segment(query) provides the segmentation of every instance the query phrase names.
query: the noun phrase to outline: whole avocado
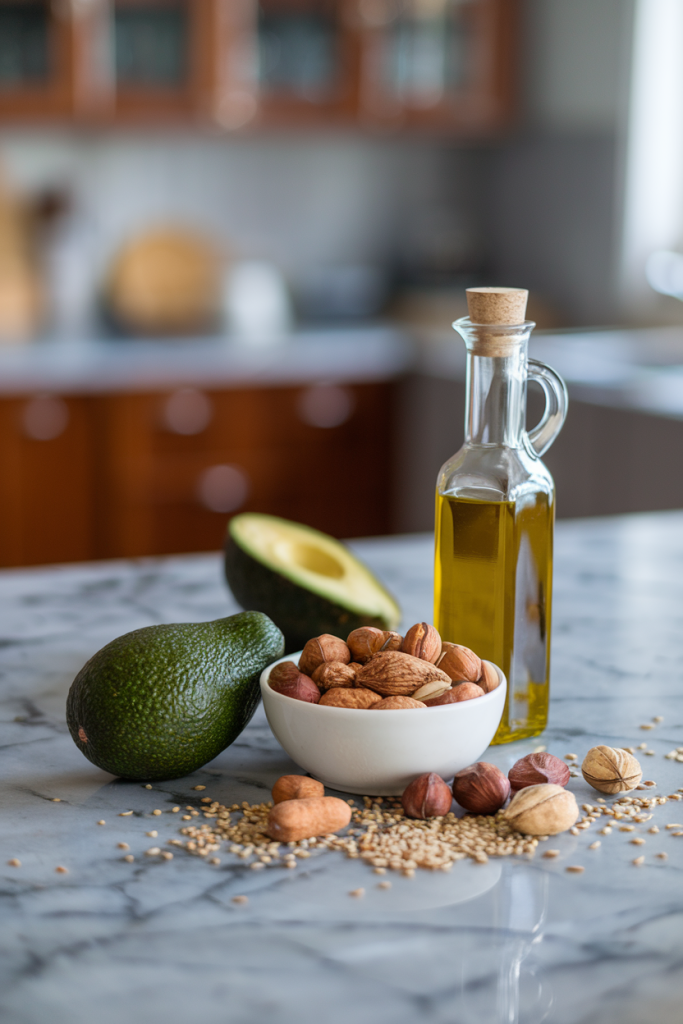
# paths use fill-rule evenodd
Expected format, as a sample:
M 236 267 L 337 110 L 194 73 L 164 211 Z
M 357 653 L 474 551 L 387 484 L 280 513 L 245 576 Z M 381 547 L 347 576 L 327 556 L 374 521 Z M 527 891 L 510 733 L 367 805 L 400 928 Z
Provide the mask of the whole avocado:
M 77 674 L 67 697 L 67 722 L 73 740 L 84 755 L 99 768 L 130 780 L 161 780 L 181 777 L 203 766 L 233 742 L 249 722 L 260 700 L 259 676 L 262 670 L 284 653 L 283 634 L 264 613 L 249 611 L 209 622 L 147 626 L 117 638 L 97 652 Z

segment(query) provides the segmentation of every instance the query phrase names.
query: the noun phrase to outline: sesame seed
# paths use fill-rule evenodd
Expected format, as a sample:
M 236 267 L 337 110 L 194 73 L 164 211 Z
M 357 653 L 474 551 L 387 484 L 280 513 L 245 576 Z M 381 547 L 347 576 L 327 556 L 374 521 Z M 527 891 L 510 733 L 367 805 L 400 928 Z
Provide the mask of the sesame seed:
M 655 834 L 659 833 L 659 828 L 655 825 L 648 829 L 648 833 Z
M 203 791 L 207 788 L 203 785 L 197 785 L 191 788 L 195 791 Z
M 174 856 L 172 852 L 168 851 L 163 851 L 161 854 L 162 858 L 166 860 L 172 860 Z
M 657 785 L 655 781 L 651 780 L 647 780 L 642 784 L 646 787 L 647 787 L 651 788 Z
M 68 869 L 64 866 L 58 865 L 55 869 L 56 874 L 57 873 L 64 874 L 68 873 Z
M 654 725 L 650 723 L 644 723 L 646 724 L 642 724 L 638 727 L 642 730 L 650 730 L 654 728 Z
M 658 858 L 664 860 L 668 859 L 668 854 L 664 852 L 661 852 L 654 855 Z
M 130 816 L 135 812 L 131 811 L 128 811 L 124 812 L 120 812 L 118 816 Z
M 640 867 L 641 866 L 645 863 L 645 859 L 644 855 L 639 857 L 635 858 L 632 863 L 636 866 Z
M 219 865 L 221 863 L 221 859 L 217 857 L 214 857 L 209 859 L 208 863 L 215 865 Z
M 569 753 L 564 755 L 565 760 L 578 760 L 578 756 L 573 753 Z
M 145 834 L 149 837 L 155 838 L 158 836 L 158 832 L 155 830 L 151 831 L 147 831 Z
M 134 861 L 134 856 L 130 854 L 123 856 L 123 860 L 130 863 Z
M 144 787 L 145 789 L 150 790 L 153 788 L 151 784 L 146 784 Z
M 573 873 L 581 873 L 586 869 L 582 866 L 578 865 L 570 865 L 565 868 L 566 872 Z
M 51 802 L 62 802 L 61 798 L 55 797 L 56 798 L 51 798 Z
M 181 818 L 181 820 L 187 821 L 191 821 L 192 819 L 191 815 L 183 815 Z
M 596 841 L 589 845 L 588 849 L 593 850 L 597 849 L 601 846 L 601 842 L 600 841 Z
M 543 752 L 547 749 L 545 745 L 539 745 L 534 748 L 532 752 L 535 753 L 539 753 Z
M 99 820 L 98 822 L 97 820 L 97 825 L 102 826 L 106 824 L 106 821 L 104 820 Z
M 181 808 L 179 806 L 175 806 L 171 809 L 171 813 L 177 813 L 179 812 Z
M 20 860 L 16 858 L 11 858 L 13 859 L 8 860 L 8 866 L 16 867 L 20 867 L 21 866 L 21 862 Z
M 380 889 L 386 890 L 391 888 L 393 884 L 389 881 L 383 881 L 379 883 L 378 882 L 377 888 Z
M 365 894 L 365 888 L 358 888 L 351 891 L 350 890 L 349 895 L 356 898 L 362 898 Z
M 629 832 L 634 831 L 635 827 L 636 826 L 630 825 L 624 825 L 626 826 L 621 826 L 619 827 L 619 831 L 624 832 Z
M 162 811 L 159 809 L 155 809 L 152 813 L 154 816 L 158 816 L 162 814 Z
M 130 849 L 130 847 L 128 843 L 124 842 L 120 842 L 117 844 L 117 848 L 125 850 Z
M 156 847 L 152 847 L 145 851 L 146 855 L 149 856 L 156 856 L 160 854 L 160 848 Z
M 543 858 L 554 858 L 560 855 L 560 851 L 556 849 L 549 849 L 543 852 Z
M 251 870 L 259 870 L 264 868 L 265 866 L 263 863 L 259 862 L 255 862 L 250 865 Z
M 634 845 L 641 845 L 645 843 L 646 841 L 644 838 L 640 837 L 635 837 L 634 839 L 630 840 L 631 844 Z
M 647 744 L 648 743 L 644 742 L 640 744 L 639 744 L 637 748 L 639 750 L 646 750 L 647 748 Z
M 664 721 L 664 717 L 660 715 L 653 717 L 653 722 L 658 724 Z
M 248 897 L 244 895 L 237 895 L 232 898 L 232 902 L 236 904 L 243 905 L 248 903 Z
M 675 829 L 679 829 L 683 828 L 683 825 L 676 823 L 670 823 L 666 825 L 666 829 L 668 830 Z

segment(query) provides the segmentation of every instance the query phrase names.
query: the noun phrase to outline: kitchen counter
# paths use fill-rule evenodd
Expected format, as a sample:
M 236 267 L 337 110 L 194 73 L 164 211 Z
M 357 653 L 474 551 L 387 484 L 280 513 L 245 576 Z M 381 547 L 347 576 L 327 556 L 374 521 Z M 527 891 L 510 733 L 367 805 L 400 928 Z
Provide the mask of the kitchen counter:
M 356 383 L 391 379 L 405 370 L 413 359 L 412 346 L 404 333 L 395 328 L 376 326 L 298 331 L 280 343 L 269 346 L 241 345 L 233 339 L 180 339 L 173 341 L 127 340 L 64 342 L 48 340 L 24 346 L 0 348 L 0 395 L 24 394 L 39 391 L 68 394 L 157 391 L 172 387 L 191 386 L 212 388 L 300 384 L 323 380 Z
M 457 863 L 449 874 L 417 872 L 413 879 L 391 875 L 392 889 L 379 891 L 376 877 L 363 863 L 332 852 L 312 856 L 293 872 L 272 866 L 255 873 L 226 851 L 216 867 L 178 851 L 171 862 L 143 856 L 145 850 L 177 836 L 180 823 L 171 806 L 196 804 L 206 794 L 226 803 L 264 800 L 278 775 L 296 770 L 270 734 L 262 709 L 232 747 L 190 778 L 145 787 L 115 780 L 83 759 L 68 735 L 64 720 L 65 695 L 76 671 L 95 650 L 122 632 L 150 623 L 209 619 L 237 610 L 222 583 L 219 556 L 206 555 L 0 573 L 0 770 L 3 781 L 0 839 L 0 1016 L 4 1024 L 184 1024 L 193 1019 L 248 1024 L 348 1024 L 506 1024 L 551 1021 L 560 1024 L 679 1024 L 683 991 L 683 841 L 664 826 L 683 819 L 683 802 L 658 807 L 651 822 L 636 827 L 647 843 L 631 846 L 632 833 L 614 830 L 595 851 L 596 828 L 551 839 L 559 857 Z M 558 525 L 550 727 L 541 738 L 491 750 L 487 756 L 504 769 L 542 742 L 552 753 L 582 755 L 596 743 L 634 747 L 644 741 L 656 754 L 642 757 L 646 778 L 657 781 L 657 795 L 683 788 L 683 765 L 663 756 L 683 742 L 683 512 L 608 519 L 566 522 Z M 353 544 L 402 600 L 406 623 L 431 617 L 431 537 L 413 536 Z M 579 802 L 595 802 L 598 795 L 578 777 L 569 782 Z M 116 843 L 128 842 L 136 862 L 125 863 Z M 231 903 L 236 894 L 249 896 L 246 906 Z M 361 900 L 347 894 L 360 886 L 367 891 Z M 583 874 L 566 872 L 567 865 L 584 866 Z M 660 714 L 664 722 L 643 731 Z M 631 862 L 644 853 L 642 868 Z

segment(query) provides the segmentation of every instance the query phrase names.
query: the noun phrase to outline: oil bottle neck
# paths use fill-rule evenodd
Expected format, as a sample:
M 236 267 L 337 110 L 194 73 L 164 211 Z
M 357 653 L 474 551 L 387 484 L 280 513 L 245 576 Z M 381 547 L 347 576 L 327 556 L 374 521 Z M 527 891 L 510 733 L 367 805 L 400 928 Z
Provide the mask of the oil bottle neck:
M 477 445 L 492 445 L 518 448 L 522 446 L 525 426 L 527 377 L 527 343 L 526 339 L 505 356 L 484 356 L 473 353 L 468 344 L 467 369 L 467 388 L 465 434 L 466 443 Z

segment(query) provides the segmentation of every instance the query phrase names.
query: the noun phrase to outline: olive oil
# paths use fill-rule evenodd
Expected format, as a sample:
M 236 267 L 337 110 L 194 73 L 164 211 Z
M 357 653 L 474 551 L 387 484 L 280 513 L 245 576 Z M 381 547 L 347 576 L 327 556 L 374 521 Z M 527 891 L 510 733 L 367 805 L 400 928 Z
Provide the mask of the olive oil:
M 493 742 L 501 743 L 539 734 L 546 725 L 549 697 L 549 641 L 551 608 L 554 505 L 552 493 L 527 493 L 515 501 L 491 501 L 436 492 L 435 605 L 434 622 L 443 639 L 470 647 L 481 657 L 500 666 L 508 679 L 508 691 L 502 720 Z

